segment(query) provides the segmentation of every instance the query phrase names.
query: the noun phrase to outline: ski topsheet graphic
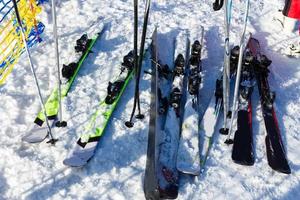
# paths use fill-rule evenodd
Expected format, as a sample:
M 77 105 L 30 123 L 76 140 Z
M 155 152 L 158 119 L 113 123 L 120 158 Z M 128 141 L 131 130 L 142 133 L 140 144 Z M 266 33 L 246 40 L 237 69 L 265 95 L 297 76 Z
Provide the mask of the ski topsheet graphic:
M 196 175 L 200 174 L 200 166 L 199 143 L 199 95 L 201 79 L 202 64 L 201 63 L 201 51 L 203 47 L 203 41 L 204 29 L 205 28 L 201 27 L 200 36 L 191 36 L 194 42 L 191 49 L 191 56 L 189 62 L 190 68 L 187 70 L 188 80 L 186 96 L 187 94 L 186 101 L 184 108 L 184 112 L 180 140 L 178 149 L 177 160 L 177 169 L 182 172 L 189 174 Z
M 176 165 L 178 146 L 180 136 L 181 122 L 180 116 L 182 115 L 182 106 L 183 104 L 182 99 L 184 87 L 184 73 L 187 65 L 189 42 L 188 36 L 186 32 L 183 31 L 179 33 L 176 39 L 175 52 L 175 60 L 173 72 L 173 79 L 172 88 L 169 100 L 169 104 L 167 113 L 166 120 L 164 127 L 160 134 L 162 139 L 159 144 L 158 163 L 157 165 L 159 189 L 161 198 L 177 198 L 178 192 L 178 173 Z
M 88 125 L 87 125 L 83 134 L 81 135 L 70 154 L 68 156 L 63 162 L 66 165 L 74 167 L 81 167 L 85 165 L 91 159 L 95 152 L 98 143 L 111 117 L 113 112 L 117 105 L 120 99 L 128 84 L 132 78 L 134 73 L 134 58 L 133 51 L 131 51 L 125 56 L 124 56 L 120 75 L 116 79 L 114 82 L 110 82 L 107 89 L 108 94 L 104 100 L 100 102 L 98 108 L 89 121 Z M 151 42 L 146 41 L 146 45 L 147 49 Z
M 69 64 L 70 65 L 64 65 L 63 70 L 62 68 L 62 73 L 65 78 L 64 82 L 62 83 L 61 94 L 61 98 L 66 97 L 77 75 L 85 60 L 91 51 L 98 38 L 102 35 L 106 27 L 103 25 L 100 32 L 90 39 L 88 39 L 85 33 L 76 43 L 75 50 L 80 56 L 78 62 Z M 34 124 L 30 128 L 25 136 L 21 139 L 26 142 L 33 143 L 42 142 L 46 138 L 48 134 L 47 129 L 45 122 L 45 118 L 42 111 L 40 111 L 34 121 Z M 57 85 L 52 91 L 50 95 L 45 104 L 47 116 L 53 127 L 57 115 L 59 110 L 58 87 Z

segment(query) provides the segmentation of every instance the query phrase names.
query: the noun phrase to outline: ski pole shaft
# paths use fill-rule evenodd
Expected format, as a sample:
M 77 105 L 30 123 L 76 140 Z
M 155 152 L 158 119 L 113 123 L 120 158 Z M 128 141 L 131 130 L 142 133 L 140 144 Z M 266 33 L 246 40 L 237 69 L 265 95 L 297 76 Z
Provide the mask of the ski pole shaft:
M 227 142 L 228 140 L 229 142 L 232 131 L 233 125 L 233 121 L 234 119 L 238 108 L 237 107 L 237 101 L 239 89 L 240 81 L 242 66 L 243 55 L 245 44 L 245 36 L 247 24 L 248 15 L 249 11 L 249 4 L 250 6 L 249 0 L 247 0 L 246 5 L 246 11 L 244 17 L 244 22 L 243 31 L 241 36 L 240 43 L 239 57 L 237 70 L 235 86 L 234 92 L 234 96 L 232 108 L 233 113 L 231 119 L 230 124 L 229 133 L 226 140 Z
M 38 81 L 36 75 L 35 70 L 33 66 L 31 55 L 29 50 L 26 38 L 25 33 L 20 16 L 16 0 L 13 0 L 14 9 L 15 9 L 16 16 L 19 26 L 21 30 L 21 34 L 22 38 L 24 44 L 28 59 L 31 69 L 32 74 L 34 78 L 35 84 L 38 92 L 40 103 L 42 107 L 44 116 L 45 116 L 45 120 L 47 125 L 48 130 L 48 134 L 50 135 L 52 141 L 54 139 L 52 134 L 50 125 L 48 120 L 45 106 L 41 93 Z
M 226 134 L 228 130 L 227 127 L 227 122 L 229 115 L 229 105 L 230 81 L 230 46 L 229 33 L 230 27 L 231 15 L 232 1 L 230 0 L 225 0 L 225 12 L 224 16 L 225 26 L 225 48 L 224 55 L 223 74 L 223 110 L 224 116 L 223 114 L 224 119 L 224 123 L 223 127 L 220 132 L 224 134 Z
M 137 80 L 137 94 L 138 102 L 137 100 L 138 106 L 139 115 L 141 115 L 140 103 L 139 88 L 140 77 L 142 65 L 144 50 L 146 36 L 147 30 L 148 20 L 149 16 L 150 4 L 150 0 L 147 0 L 145 10 L 144 20 L 143 25 L 142 37 L 141 41 L 139 57 L 138 63 Z
M 137 77 L 138 59 L 138 54 L 137 56 L 138 48 L 138 13 L 138 0 L 134 0 L 134 67 L 136 79 L 136 83 L 134 84 L 137 84 Z M 127 127 L 132 127 L 133 125 L 132 121 L 136 108 L 136 91 L 135 89 L 134 98 L 133 108 L 132 110 L 129 121 L 128 121 L 125 123 Z M 135 87 L 136 89 L 136 86 Z
M 55 55 L 57 71 L 58 93 L 59 109 L 58 122 L 60 122 L 64 119 L 62 119 L 62 114 L 61 97 L 61 80 L 60 69 L 59 54 L 58 43 L 57 26 L 56 6 L 56 4 L 55 0 L 51 0 L 52 6 L 52 11 L 53 27 L 53 31 L 55 47 Z

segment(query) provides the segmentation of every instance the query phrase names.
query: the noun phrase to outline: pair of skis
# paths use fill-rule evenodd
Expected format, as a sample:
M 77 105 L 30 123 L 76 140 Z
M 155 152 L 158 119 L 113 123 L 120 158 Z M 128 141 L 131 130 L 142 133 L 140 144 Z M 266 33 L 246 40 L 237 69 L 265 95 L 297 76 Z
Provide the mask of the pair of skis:
M 249 40 L 244 56 L 243 61 L 241 80 L 239 84 L 239 94 L 237 126 L 237 130 L 235 133 L 233 144 L 232 157 L 233 161 L 239 164 L 246 165 L 254 165 L 254 159 L 253 137 L 252 128 L 252 114 L 251 95 L 253 90 L 255 77 L 258 87 L 262 111 L 267 135 L 265 139 L 268 163 L 271 168 L 282 173 L 290 174 L 291 172 L 287 159 L 279 128 L 277 119 L 274 108 L 275 93 L 271 91 L 268 82 L 268 75 L 269 71 L 268 67 L 270 66 L 271 62 L 266 56 L 261 54 L 260 44 L 258 40 L 251 37 Z
M 139 55 L 137 54 L 138 50 L 138 33 L 137 35 L 138 27 L 138 1 L 134 0 L 134 50 L 128 53 L 123 59 L 121 70 L 121 72 L 114 82 L 109 82 L 107 90 L 107 95 L 105 99 L 101 101 L 98 108 L 91 118 L 83 133 L 80 137 L 69 155 L 63 162 L 65 165 L 73 167 L 83 167 L 94 156 L 97 145 L 100 139 L 103 134 L 108 123 L 121 97 L 134 74 L 136 79 L 134 102 L 133 109 L 129 121 L 125 122 L 125 125 L 129 128 L 133 126 L 133 122 L 132 122 L 136 107 L 138 107 L 138 112 L 137 118 L 141 119 L 144 117 L 141 113 L 139 95 L 139 83 L 143 59 L 145 54 L 144 49 L 148 49 L 149 43 L 146 39 L 147 27 L 151 1 L 149 0 L 146 1 L 142 36 Z
M 193 147 L 198 147 L 198 128 L 193 128 L 194 122 L 199 125 L 198 107 L 199 95 L 199 91 L 201 80 L 201 51 L 203 44 L 203 38 L 204 30 L 201 26 L 201 38 L 197 38 L 192 46 L 191 57 L 189 55 L 190 41 L 187 32 L 180 32 L 176 39 L 174 56 L 176 56 L 172 72 L 166 65 L 161 65 L 158 61 L 157 39 L 153 37 L 152 46 L 152 54 L 153 64 L 152 69 L 151 110 L 149 136 L 148 140 L 147 161 L 145 173 L 144 188 L 146 199 L 172 198 L 171 199 L 177 198 L 178 192 L 178 185 L 179 175 L 178 170 L 188 173 L 196 174 L 195 170 L 200 171 L 195 166 L 199 160 L 199 153 L 197 158 L 197 152 L 192 152 L 194 157 L 191 159 L 187 158 L 192 155 L 185 154 L 186 150 L 191 150 L 191 146 L 188 144 L 192 139 Z M 168 98 L 164 97 L 160 89 L 163 87 L 163 80 L 168 80 L 170 73 L 172 77 L 172 82 L 171 91 Z M 158 146 L 156 144 L 156 137 L 160 139 Z M 192 128 L 189 131 L 188 126 Z
M 134 53 L 135 52 L 131 51 L 123 57 L 123 61 L 121 65 L 121 73 L 117 76 L 113 82 L 109 82 L 107 89 L 107 95 L 99 104 L 98 108 L 91 117 L 88 123 L 85 128 L 84 133 L 80 136 L 75 145 L 68 156 L 63 162 L 65 165 L 73 167 L 81 167 L 85 166 L 88 162 L 94 155 L 98 144 L 101 137 L 104 133 L 105 129 L 108 124 L 115 109 L 124 92 L 127 87 L 133 76 L 135 71 L 134 64 Z M 150 42 L 146 41 L 146 48 L 147 50 Z M 141 56 L 144 57 L 144 54 Z
M 77 76 L 79 71 L 88 55 L 92 52 L 92 49 L 96 42 L 103 33 L 105 29 L 103 25 L 101 32 L 89 40 L 85 33 L 76 43 L 75 50 L 80 57 L 78 61 L 70 64 L 62 68 L 62 74 L 66 78 L 64 82 L 62 82 L 61 91 L 61 98 L 65 97 L 68 93 L 74 81 Z M 43 111 L 40 111 L 35 118 L 33 126 L 30 127 L 27 134 L 23 136 L 22 140 L 29 143 L 37 143 L 41 142 L 46 139 L 49 133 L 46 126 L 45 121 L 46 119 Z M 49 122 L 51 127 L 54 127 L 57 117 L 59 110 L 59 98 L 58 85 L 52 91 L 50 95 L 45 103 L 45 111 Z

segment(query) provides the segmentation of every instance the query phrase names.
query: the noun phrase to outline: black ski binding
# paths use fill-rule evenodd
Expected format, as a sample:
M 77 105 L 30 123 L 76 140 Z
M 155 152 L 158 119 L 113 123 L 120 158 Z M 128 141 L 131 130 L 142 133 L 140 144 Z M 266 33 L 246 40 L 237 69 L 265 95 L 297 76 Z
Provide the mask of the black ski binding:
M 162 93 L 160 88 L 158 88 L 158 95 L 159 107 L 159 111 L 158 111 L 160 115 L 164 114 L 164 112 L 165 114 L 168 108 L 169 103 L 168 102 L 168 98 L 166 97 L 162 97 Z
M 121 70 L 122 72 L 126 69 L 125 68 L 129 71 L 132 71 L 134 67 L 134 58 L 133 51 L 130 51 L 127 55 L 123 57 L 123 61 Z
M 109 84 L 107 88 L 107 95 L 105 99 L 105 103 L 108 104 L 112 104 L 117 98 L 125 82 L 124 80 L 118 80 L 112 83 L 110 81 Z
M 219 131 L 220 134 L 224 135 L 228 135 L 229 129 L 228 128 L 224 129 L 226 128 L 221 128 Z
M 87 34 L 83 34 L 76 42 L 75 50 L 77 53 L 81 52 L 85 52 L 87 50 L 89 42 L 90 42 L 90 38 L 89 40 Z
M 170 70 L 168 65 L 167 64 L 163 65 L 159 64 L 158 67 L 158 71 L 159 75 L 165 78 L 166 79 L 168 79 L 168 76 L 171 72 L 171 70 Z
M 217 79 L 216 82 L 215 94 L 216 100 L 221 99 L 223 98 L 223 94 L 222 81 L 221 79 Z
M 163 97 L 165 98 L 161 98 L 159 101 L 159 114 L 165 114 L 168 108 L 168 101 L 167 97 Z
M 201 81 L 201 77 L 199 76 L 199 72 L 198 68 L 192 68 L 190 72 L 191 73 L 188 81 L 188 90 L 191 95 L 197 95 L 199 90 L 199 88 Z
M 176 76 L 183 75 L 184 73 L 184 67 L 185 63 L 184 56 L 181 54 L 179 54 L 176 59 L 175 61 L 174 74 Z
M 192 46 L 192 50 L 191 54 L 194 56 L 198 56 L 199 57 L 201 52 L 201 48 L 202 48 L 200 43 L 197 39 L 193 44 Z
M 230 56 L 230 70 L 232 74 L 235 70 L 236 70 L 238 62 L 239 56 L 240 47 L 239 46 L 235 46 L 231 49 Z
M 193 43 L 192 48 L 190 62 L 190 64 L 194 66 L 198 66 L 201 61 L 200 62 L 200 58 L 201 48 L 202 48 L 200 42 L 197 40 Z
M 68 65 L 63 64 L 62 72 L 62 76 L 67 79 L 69 80 L 74 74 L 78 66 L 78 64 L 73 62 Z
M 262 101 L 263 105 L 271 109 L 273 107 L 273 103 L 274 103 L 276 97 L 276 93 L 274 92 L 269 92 L 265 91 L 263 95 L 263 97 Z
M 181 97 L 182 96 L 181 92 L 178 88 L 174 88 L 171 94 L 170 100 L 170 104 L 173 108 L 178 109 L 180 105 Z

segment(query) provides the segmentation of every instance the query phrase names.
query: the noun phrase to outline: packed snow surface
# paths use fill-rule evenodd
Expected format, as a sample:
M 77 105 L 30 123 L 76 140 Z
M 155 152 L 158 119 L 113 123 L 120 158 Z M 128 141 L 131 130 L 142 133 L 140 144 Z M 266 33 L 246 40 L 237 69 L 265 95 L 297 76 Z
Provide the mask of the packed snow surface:
M 134 81 L 129 84 L 99 144 L 94 158 L 83 168 L 72 168 L 64 166 L 62 162 L 71 150 L 101 100 L 105 98 L 108 82 L 119 74 L 122 58 L 133 46 L 133 1 L 125 0 L 93 0 L 87 1 L 77 0 L 58 2 L 57 9 L 60 55 L 61 63 L 71 63 L 75 57 L 73 47 L 76 40 L 85 32 L 92 34 L 97 32 L 101 24 L 106 23 L 106 30 L 83 65 L 68 95 L 63 101 L 63 118 L 69 123 L 67 128 L 53 130 L 55 137 L 59 139 L 54 147 L 44 142 L 37 144 L 27 144 L 20 140 L 26 134 L 40 108 L 39 102 L 26 54 L 22 55 L 5 85 L 0 87 L 0 119 L 1 123 L 0 136 L 0 199 L 26 199 L 30 200 L 47 199 L 144 199 L 143 186 L 143 177 L 146 160 L 150 97 L 150 75 L 142 73 L 141 82 L 141 108 L 146 117 L 143 121 L 135 120 L 134 128 L 129 129 L 123 124 L 129 118 L 133 103 Z M 276 111 L 292 174 L 284 175 L 274 171 L 267 164 L 265 144 L 265 132 L 257 88 L 253 95 L 253 127 L 255 150 L 255 165 L 250 167 L 241 166 L 233 163 L 231 157 L 231 147 L 224 144 L 225 137 L 218 134 L 214 137 L 214 143 L 204 171 L 199 177 L 180 176 L 179 199 L 300 199 L 300 193 L 300 65 L 299 59 L 291 58 L 282 55 L 286 46 L 300 37 L 295 34 L 287 34 L 282 31 L 276 21 L 272 20 L 278 9 L 283 8 L 283 1 L 252 0 L 250 10 L 247 32 L 251 32 L 255 38 L 259 39 L 264 53 L 273 60 L 269 81 L 272 89 L 276 91 Z M 165 44 L 160 54 L 162 62 L 170 64 L 170 57 L 174 51 L 170 42 L 182 28 L 194 32 L 200 31 L 200 25 L 205 26 L 204 47 L 202 52 L 204 81 L 201 93 L 201 119 L 213 93 L 215 80 L 221 72 L 224 48 L 224 11 L 213 12 L 212 1 L 179 0 L 171 1 L 153 0 L 152 5 L 148 33 L 149 38 L 155 26 L 158 25 L 159 41 Z M 44 99 L 48 96 L 57 82 L 50 3 L 45 3 L 40 19 L 46 26 L 42 42 L 31 49 L 33 59 Z M 231 46 L 239 44 L 245 1 L 233 1 L 231 36 Z M 144 2 L 140 0 L 140 29 L 144 8 Z M 146 61 L 143 69 L 150 69 L 149 54 Z M 222 117 L 220 117 L 217 130 L 222 124 Z

